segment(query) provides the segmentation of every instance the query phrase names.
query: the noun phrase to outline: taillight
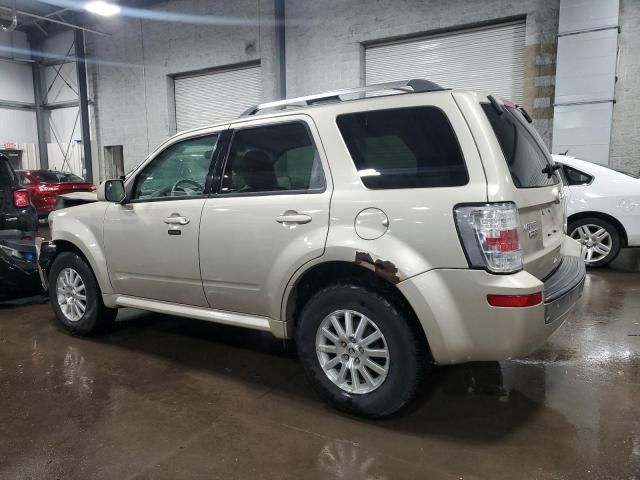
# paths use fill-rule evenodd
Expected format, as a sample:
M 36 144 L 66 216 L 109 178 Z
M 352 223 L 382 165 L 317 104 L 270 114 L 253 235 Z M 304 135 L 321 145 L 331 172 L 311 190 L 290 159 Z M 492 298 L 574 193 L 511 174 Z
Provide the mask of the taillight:
M 521 270 L 523 265 L 522 254 L 520 247 L 518 227 L 519 223 L 519 217 L 516 205 L 511 202 L 459 206 L 455 208 L 455 219 L 464 249 L 471 266 L 475 268 L 483 268 L 495 273 L 511 273 Z
M 30 200 L 28 191 L 24 190 L 16 190 L 13 195 L 14 203 L 15 207 L 19 208 L 26 207 L 30 204 Z

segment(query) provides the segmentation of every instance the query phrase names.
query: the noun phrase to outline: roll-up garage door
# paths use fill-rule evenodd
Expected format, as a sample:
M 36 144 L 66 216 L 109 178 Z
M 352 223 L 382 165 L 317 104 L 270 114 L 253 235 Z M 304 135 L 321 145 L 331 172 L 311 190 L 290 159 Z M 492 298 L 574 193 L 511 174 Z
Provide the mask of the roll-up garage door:
M 480 93 L 491 93 L 521 103 L 523 94 L 525 22 L 509 23 L 430 36 L 412 40 L 367 46 L 365 52 L 366 83 L 371 84 L 415 78 L 424 78 L 435 82 L 446 88 L 453 88 L 474 90 Z
M 215 123 L 231 120 L 235 118 L 248 108 L 260 102 L 261 94 L 261 75 L 259 66 L 248 67 L 188 76 L 179 76 L 175 78 L 175 99 L 177 131 L 182 131 Z

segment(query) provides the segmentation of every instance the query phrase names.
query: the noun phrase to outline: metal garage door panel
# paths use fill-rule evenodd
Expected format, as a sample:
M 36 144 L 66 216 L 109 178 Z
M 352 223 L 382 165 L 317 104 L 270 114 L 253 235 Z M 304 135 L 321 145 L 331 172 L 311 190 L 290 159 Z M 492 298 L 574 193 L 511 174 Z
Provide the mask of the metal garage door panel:
M 421 39 L 366 47 L 366 83 L 371 84 L 413 78 L 425 78 L 440 84 L 447 88 L 470 89 L 483 93 L 493 93 L 521 104 L 523 95 L 525 22 L 512 23 L 427 37 Z
M 261 75 L 259 66 L 244 68 L 192 76 L 175 78 L 175 98 L 177 131 L 182 131 L 234 119 L 250 106 L 260 103 L 261 93 Z

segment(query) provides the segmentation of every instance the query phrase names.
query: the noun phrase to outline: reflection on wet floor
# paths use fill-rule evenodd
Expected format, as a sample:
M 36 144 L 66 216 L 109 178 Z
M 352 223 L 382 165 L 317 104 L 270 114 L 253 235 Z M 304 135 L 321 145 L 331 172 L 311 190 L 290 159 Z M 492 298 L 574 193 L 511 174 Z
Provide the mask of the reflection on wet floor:
M 347 417 L 324 406 L 309 390 L 292 346 L 263 333 L 132 311 L 123 312 L 116 330 L 108 336 L 90 340 L 69 337 L 54 324 L 49 305 L 0 307 L 0 478 L 360 478 L 383 479 L 410 478 L 563 478 L 640 478 L 640 336 L 636 336 L 640 314 L 640 275 L 634 272 L 603 270 L 589 273 L 582 302 L 569 322 L 541 349 L 526 359 L 437 368 L 415 405 L 398 417 L 374 422 Z

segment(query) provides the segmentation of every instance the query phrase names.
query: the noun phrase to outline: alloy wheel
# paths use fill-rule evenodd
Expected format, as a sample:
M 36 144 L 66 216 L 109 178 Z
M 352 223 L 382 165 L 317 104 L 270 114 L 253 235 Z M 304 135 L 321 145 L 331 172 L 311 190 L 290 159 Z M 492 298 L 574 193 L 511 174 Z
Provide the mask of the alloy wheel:
M 585 246 L 583 256 L 585 263 L 590 264 L 598 262 L 602 260 L 610 254 L 613 245 L 613 241 L 610 233 L 604 228 L 595 224 L 586 224 L 578 227 L 571 233 L 571 237 L 575 239 Z
M 328 378 L 337 386 L 344 391 L 355 394 L 364 394 L 372 392 L 382 385 L 388 374 L 390 363 L 390 355 L 386 340 L 379 328 L 372 320 L 363 314 L 353 310 L 337 310 L 326 316 L 318 328 L 316 339 L 316 350 L 318 359 L 323 370 Z
M 86 288 L 83 279 L 74 268 L 65 268 L 59 272 L 56 284 L 58 304 L 62 312 L 67 319 L 72 322 L 77 322 L 82 319 L 87 307 Z

